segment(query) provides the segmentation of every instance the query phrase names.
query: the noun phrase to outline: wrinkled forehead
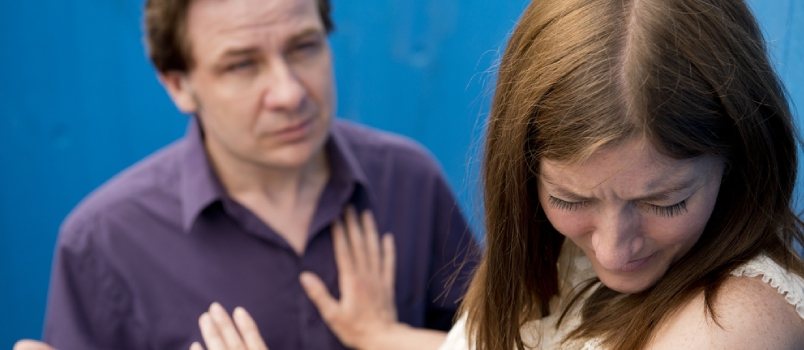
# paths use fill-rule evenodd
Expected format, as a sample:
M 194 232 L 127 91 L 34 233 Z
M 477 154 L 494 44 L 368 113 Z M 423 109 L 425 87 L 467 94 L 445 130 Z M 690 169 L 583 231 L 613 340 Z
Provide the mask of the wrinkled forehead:
M 704 156 L 686 159 L 674 159 L 659 152 L 650 142 L 633 139 L 625 142 L 601 147 L 586 158 L 560 161 L 547 159 L 541 161 L 539 172 L 539 176 L 545 181 L 570 188 L 587 190 L 596 188 L 605 183 L 613 183 L 628 187 L 651 189 L 668 182 L 680 182 L 705 175 L 710 170 L 712 162 L 711 156 Z
M 230 42 L 254 39 L 279 41 L 298 32 L 312 28 L 323 32 L 324 28 L 319 15 L 316 0 L 194 0 L 191 5 L 187 15 L 187 33 L 192 45 L 212 49 Z

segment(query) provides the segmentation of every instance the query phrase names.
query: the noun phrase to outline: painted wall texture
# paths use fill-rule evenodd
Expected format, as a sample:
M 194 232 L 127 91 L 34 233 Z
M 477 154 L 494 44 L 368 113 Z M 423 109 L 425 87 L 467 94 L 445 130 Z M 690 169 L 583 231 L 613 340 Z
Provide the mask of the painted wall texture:
M 44 312 L 51 258 L 59 223 L 78 201 L 112 175 L 183 134 L 188 118 L 177 112 L 158 83 L 142 49 L 141 0 L 45 0 L 41 1 L 0 1 L 0 225 L 0 348 L 9 348 L 17 338 L 39 338 Z M 335 52 L 339 116 L 410 136 L 427 146 L 440 161 L 467 214 L 476 218 L 478 151 L 493 82 L 492 66 L 508 33 L 528 1 L 446 0 L 333 0 L 337 32 L 330 38 Z M 765 29 L 773 60 L 802 116 L 804 100 L 804 3 L 797 0 L 753 0 L 751 4 Z

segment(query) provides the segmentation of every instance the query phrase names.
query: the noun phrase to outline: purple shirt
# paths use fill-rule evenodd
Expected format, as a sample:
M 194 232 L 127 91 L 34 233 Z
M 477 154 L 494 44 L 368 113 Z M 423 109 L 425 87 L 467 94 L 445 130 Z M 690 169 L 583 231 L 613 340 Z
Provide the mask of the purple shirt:
M 460 297 L 474 263 L 461 264 L 478 250 L 437 164 L 421 147 L 409 140 L 336 119 L 325 147 L 332 172 L 314 215 L 305 252 L 300 257 L 283 238 L 247 209 L 227 195 L 210 165 L 196 121 L 192 121 L 187 136 L 130 167 L 93 192 L 76 207 L 62 225 L 55 254 L 43 339 L 61 350 L 80 349 L 187 349 L 192 342 L 202 340 L 196 319 L 216 300 L 231 312 L 237 306 L 243 306 L 253 315 L 269 348 L 273 350 L 294 349 L 345 349 L 324 323 L 298 281 L 299 273 L 306 270 L 317 273 L 338 297 L 337 276 L 329 225 L 340 217 L 348 203 L 374 212 L 380 232 L 393 232 L 397 249 L 396 303 L 400 320 L 413 326 L 447 330 L 450 326 Z M 457 273 L 458 279 L 450 289 L 444 285 Z

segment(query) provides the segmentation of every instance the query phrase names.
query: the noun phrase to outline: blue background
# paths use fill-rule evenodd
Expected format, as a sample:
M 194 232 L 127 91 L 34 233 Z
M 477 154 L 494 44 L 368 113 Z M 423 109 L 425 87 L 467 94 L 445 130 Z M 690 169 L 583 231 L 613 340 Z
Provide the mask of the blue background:
M 184 134 L 187 118 L 178 113 L 156 80 L 141 43 L 141 0 L 70 0 L 0 1 L 0 165 L 0 330 L 0 349 L 10 348 L 17 338 L 39 338 L 43 319 L 52 253 L 59 223 L 81 198 L 115 173 Z M 430 149 L 439 159 L 467 214 L 476 219 L 478 154 L 483 122 L 488 108 L 493 80 L 492 68 L 507 35 L 528 1 L 448 0 L 333 0 L 337 31 L 331 38 L 334 51 L 340 116 L 413 137 Z M 753 0 L 753 6 L 771 43 L 772 58 L 800 111 L 804 106 L 804 3 L 797 0 Z

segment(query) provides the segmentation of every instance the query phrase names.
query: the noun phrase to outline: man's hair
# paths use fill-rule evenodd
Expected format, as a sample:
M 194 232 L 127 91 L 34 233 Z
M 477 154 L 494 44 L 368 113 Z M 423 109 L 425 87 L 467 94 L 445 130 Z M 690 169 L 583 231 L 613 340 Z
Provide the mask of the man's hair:
M 602 147 L 642 138 L 666 156 L 679 160 L 710 154 L 724 160 L 726 167 L 714 211 L 698 241 L 650 289 L 627 296 L 600 285 L 588 284 L 578 290 L 592 292 L 580 308 L 581 324 L 569 333 L 569 339 L 601 338 L 606 349 L 643 349 L 658 325 L 694 296 L 703 291 L 710 316 L 714 317 L 713 299 L 726 277 L 740 264 L 762 254 L 801 276 L 804 268 L 792 248 L 804 240 L 801 221 L 790 208 L 796 176 L 798 138 L 784 90 L 767 57 L 761 32 L 747 5 L 741 0 L 533 0 L 516 26 L 501 61 L 489 122 L 483 170 L 486 244 L 484 255 L 461 309 L 468 313 L 467 328 L 477 350 L 525 349 L 520 330 L 523 322 L 563 311 L 550 309 L 550 299 L 559 295 L 558 256 L 565 238 L 551 226 L 539 204 L 537 184 L 540 160 L 583 161 Z
M 163 73 L 171 71 L 188 72 L 194 65 L 189 38 L 187 36 L 187 16 L 188 10 L 193 0 L 147 0 L 144 8 L 145 12 L 144 22 L 146 35 L 145 39 L 150 59 L 157 70 Z M 333 32 L 334 24 L 330 16 L 330 0 L 317 0 L 319 15 L 327 33 Z

